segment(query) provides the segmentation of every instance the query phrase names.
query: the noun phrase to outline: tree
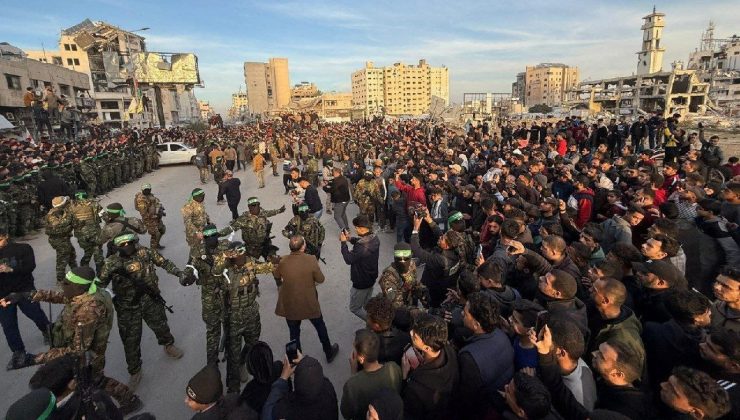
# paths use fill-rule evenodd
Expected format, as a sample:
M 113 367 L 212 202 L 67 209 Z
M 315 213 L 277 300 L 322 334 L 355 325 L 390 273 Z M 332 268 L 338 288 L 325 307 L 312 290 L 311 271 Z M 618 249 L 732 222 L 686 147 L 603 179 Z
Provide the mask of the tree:
M 545 104 L 538 104 L 529 108 L 529 113 L 539 113 L 546 114 L 552 112 L 553 108 Z

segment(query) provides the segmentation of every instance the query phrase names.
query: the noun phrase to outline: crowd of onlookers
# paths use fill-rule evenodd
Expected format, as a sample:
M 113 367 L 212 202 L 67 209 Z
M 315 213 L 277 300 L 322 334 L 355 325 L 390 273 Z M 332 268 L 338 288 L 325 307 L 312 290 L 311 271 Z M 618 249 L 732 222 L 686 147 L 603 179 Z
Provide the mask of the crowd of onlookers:
M 344 384 L 332 383 L 324 376 L 320 362 L 308 356 L 280 362 L 263 342 L 253 347 L 245 359 L 252 378 L 240 395 L 224 396 L 218 369 L 206 366 L 187 386 L 188 405 L 203 419 L 217 406 L 238 418 L 330 419 L 339 416 L 356 419 L 708 419 L 740 417 L 740 167 L 736 156 L 725 160 L 718 138 L 686 132 L 677 115 L 662 120 L 657 114 L 647 119 L 599 121 L 591 125 L 574 117 L 551 123 L 467 123 L 463 132 L 427 122 L 361 122 L 334 124 L 290 119 L 176 134 L 177 139 L 203 148 L 212 142 L 236 148 L 232 166 L 240 166 L 240 146 L 246 163 L 253 154 L 269 154 L 287 161 L 286 168 L 305 172 L 312 157 L 341 171 L 323 173 L 323 179 L 346 177 L 354 189 L 367 174 L 384 189 L 374 212 L 376 227 L 395 231 L 399 245 L 394 252 L 394 263 L 407 261 L 406 248 L 423 269 L 420 280 L 425 293 L 411 304 L 398 304 L 384 287 L 364 305 L 368 326 L 342 341 L 352 344 L 350 376 Z

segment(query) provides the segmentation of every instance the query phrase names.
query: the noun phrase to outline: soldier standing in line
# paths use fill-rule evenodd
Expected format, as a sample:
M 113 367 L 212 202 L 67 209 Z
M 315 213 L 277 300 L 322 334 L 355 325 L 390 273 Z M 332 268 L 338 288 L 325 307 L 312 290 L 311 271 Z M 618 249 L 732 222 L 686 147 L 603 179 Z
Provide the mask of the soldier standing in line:
M 70 210 L 73 216 L 74 236 L 77 238 L 78 242 L 84 253 L 79 265 L 83 266 L 88 266 L 91 260 L 94 259 L 96 272 L 100 272 L 104 262 L 101 244 L 99 243 L 101 231 L 99 214 L 101 210 L 100 204 L 96 200 L 88 199 L 86 191 L 79 191 L 75 194 L 75 198 L 70 205 Z
M 42 301 L 65 305 L 52 328 L 51 347 L 47 352 L 35 355 L 25 366 L 44 364 L 67 355 L 79 355 L 89 351 L 91 355 L 92 381 L 118 401 L 121 414 L 126 415 L 139 410 L 143 404 L 130 388 L 116 380 L 104 375 L 105 355 L 113 322 L 113 303 L 109 294 L 104 289 L 96 287 L 98 280 L 90 267 L 78 267 L 67 273 L 61 285 L 61 291 L 39 290 L 11 294 L 0 301 L 0 306 L 5 307 L 26 299 L 36 303 Z
M 49 238 L 49 243 L 56 252 L 56 277 L 58 284 L 63 281 L 66 271 L 67 265 L 71 268 L 77 267 L 76 256 L 75 250 L 71 242 L 71 237 L 73 233 L 74 221 L 72 214 L 68 208 L 69 197 L 65 196 L 59 196 L 52 199 L 52 208 L 45 217 L 45 231 Z
M 142 321 L 146 322 L 157 338 L 158 344 L 164 347 L 165 354 L 174 359 L 183 357 L 183 351 L 174 345 L 174 339 L 168 325 L 165 309 L 171 310 L 162 297 L 156 272 L 156 266 L 160 267 L 180 279 L 182 285 L 191 284 L 187 274 L 176 267 L 174 263 L 163 257 L 158 251 L 138 245 L 138 236 L 132 232 L 117 236 L 114 240 L 118 253 L 108 257 L 100 274 L 101 284 L 105 287 L 112 281 L 115 298 L 113 302 L 116 310 L 119 331 L 123 344 L 130 377 L 128 386 L 135 390 L 141 379 L 141 349 Z
M 24 191 L 23 182 L 23 175 L 15 175 L 12 179 L 8 192 L 12 203 L 16 209 L 16 218 L 15 229 L 12 234 L 17 237 L 21 237 L 27 234 L 30 229 L 30 215 L 23 212 L 21 208 L 27 199 L 27 197 Z
M 279 157 L 279 153 L 276 146 L 275 142 L 274 141 L 270 143 L 269 147 L 270 159 L 273 176 L 277 177 L 278 175 L 279 177 L 277 170 Z
M 211 221 L 206 211 L 203 203 L 205 196 L 205 192 L 200 188 L 194 188 L 191 193 L 190 198 L 186 204 L 181 210 L 185 227 L 186 241 L 191 248 L 200 242 L 203 228 Z
M 15 207 L 11 196 L 9 190 L 11 183 L 9 179 L 5 179 L 0 185 L 0 211 L 4 210 L 4 214 L 0 219 L 0 228 L 5 227 L 10 237 L 14 237 L 16 228 L 17 219 Z
M 143 234 L 147 232 L 146 227 L 140 219 L 132 217 L 125 217 L 125 211 L 120 203 L 110 203 L 102 214 L 102 218 L 105 223 L 101 231 L 99 243 L 101 247 L 108 243 L 106 256 L 110 256 L 114 251 L 114 247 L 111 240 L 123 233 L 132 233 Z
M 85 184 L 85 188 L 89 195 L 89 196 L 93 197 L 96 195 L 97 185 L 97 178 L 94 164 L 92 163 L 93 157 L 89 156 L 83 159 L 80 165 L 80 177 Z
M 376 204 L 381 201 L 381 196 L 380 191 L 376 182 L 372 171 L 366 169 L 364 176 L 357 184 L 353 196 L 359 207 L 360 214 L 366 215 L 371 223 L 373 223 Z
M 311 214 L 307 204 L 303 203 L 298 206 L 298 214 L 291 219 L 281 233 L 288 239 L 295 235 L 299 235 L 303 236 L 306 243 L 306 248 L 305 253 L 312 255 L 319 259 L 321 255 L 321 249 L 325 236 L 325 229 L 319 220 Z
M 206 184 L 208 180 L 208 163 L 207 158 L 204 152 L 200 149 L 195 156 L 194 161 L 196 167 L 198 168 L 200 180 L 202 184 Z
M 250 197 L 247 202 L 248 204 L 248 210 L 231 222 L 229 226 L 219 231 L 219 236 L 226 236 L 238 230 L 242 230 L 242 239 L 245 245 L 247 254 L 256 260 L 263 256 L 266 259 L 275 254 L 278 248 L 273 245 L 270 237 L 272 225 L 268 218 L 286 211 L 284 205 L 275 210 L 262 210 L 258 197 Z
M 165 248 L 160 244 L 161 238 L 165 234 L 166 228 L 162 220 L 165 215 L 164 208 L 159 199 L 154 196 L 151 192 L 151 184 L 146 183 L 142 187 L 142 191 L 136 194 L 135 199 L 135 208 L 141 215 L 145 226 L 151 237 L 150 242 L 150 248 L 160 250 Z
M 410 245 L 404 242 L 394 245 L 394 261 L 386 268 L 382 272 L 378 283 L 382 294 L 392 302 L 394 309 L 406 307 L 416 307 L 420 299 L 425 304 L 424 290 L 425 288 L 417 279 L 417 268 L 412 258 L 412 251 Z
M 196 269 L 198 279 L 195 283 L 201 287 L 202 318 L 206 325 L 206 352 L 208 364 L 217 364 L 221 336 L 224 302 L 222 293 L 224 292 L 221 274 L 223 270 L 219 271 L 214 270 L 216 257 L 229 248 L 229 240 L 218 240 L 218 230 L 215 225 L 207 224 L 202 231 L 203 239 L 191 249 L 190 254 L 189 265 Z
M 261 326 L 258 299 L 259 293 L 259 281 L 255 274 L 271 273 L 274 269 L 274 265 L 279 259 L 273 255 L 270 262 L 258 262 L 249 256 L 244 245 L 238 242 L 233 242 L 228 251 L 216 256 L 215 272 L 221 273 L 222 290 L 227 294 L 226 299 L 227 305 L 224 309 L 225 321 L 225 330 L 228 335 L 226 350 L 227 371 L 226 380 L 227 388 L 229 393 L 240 391 L 240 368 L 244 361 L 241 355 L 246 355 L 252 347 L 259 339 L 261 332 Z
M 316 157 L 312 154 L 310 154 L 306 165 L 306 169 L 304 175 L 314 187 L 318 187 L 318 161 Z

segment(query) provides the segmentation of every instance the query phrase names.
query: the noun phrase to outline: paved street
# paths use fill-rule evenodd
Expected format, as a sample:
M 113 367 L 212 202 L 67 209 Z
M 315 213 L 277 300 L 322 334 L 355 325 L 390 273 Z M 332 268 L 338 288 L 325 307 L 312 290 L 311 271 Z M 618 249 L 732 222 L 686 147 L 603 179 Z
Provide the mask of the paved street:
M 149 329 L 145 327 L 142 340 L 143 378 L 137 392 L 145 403 L 144 409 L 163 419 L 187 418 L 191 415 L 183 402 L 186 381 L 205 364 L 205 328 L 201 318 L 200 292 L 197 286 L 181 287 L 176 278 L 158 269 L 163 297 L 174 306 L 174 314 L 169 315 L 169 323 L 177 344 L 186 352 L 181 360 L 168 359 Z M 328 280 L 317 289 L 331 339 L 340 344 L 340 353 L 333 363 L 327 366 L 315 331 L 308 321 L 303 323 L 302 344 L 306 353 L 315 357 L 323 364 L 325 375 L 331 380 L 340 399 L 343 383 L 349 375 L 348 359 L 354 331 L 365 324 L 348 311 L 349 267 L 344 264 L 339 249 L 338 228 L 331 215 L 324 214 L 321 219 L 326 228 L 326 240 L 322 251 L 328 265 L 320 265 Z M 161 243 L 167 247 L 161 252 L 181 268 L 186 263 L 188 252 L 180 210 L 193 188 L 200 186 L 196 169 L 188 165 L 163 168 L 101 198 L 101 205 L 119 201 L 130 216 L 139 216 L 133 206 L 134 195 L 143 183 L 151 183 L 153 193 L 162 200 L 167 212 L 167 233 Z M 291 216 L 289 198 L 283 194 L 282 177 L 273 177 L 266 171 L 266 189 L 257 189 L 253 173 L 240 171 L 235 174 L 242 180 L 242 200 L 239 212 L 246 211 L 247 196 L 259 196 L 265 209 L 273 209 L 285 204 L 289 209 L 273 219 L 274 242 L 282 254 L 288 254 L 287 240 L 280 233 Z M 262 324 L 262 337 L 272 348 L 276 358 L 282 358 L 288 337 L 288 329 L 285 321 L 273 314 L 278 291 L 270 274 L 261 276 L 261 295 L 259 299 Z M 54 254 L 44 233 L 38 233 L 25 239 L 35 250 L 37 266 L 34 275 L 38 289 L 54 287 Z M 9 404 L 28 392 L 28 381 L 36 368 L 30 368 L 0 374 L 0 387 L 4 390 L 0 405 L 0 412 L 5 412 Z M 106 374 L 125 383 L 128 378 L 120 337 L 114 323 L 107 355 Z M 216 205 L 217 186 L 212 182 L 205 187 L 207 210 L 220 229 L 230 221 L 229 207 Z M 28 351 L 35 353 L 45 351 L 40 332 L 24 315 L 19 314 L 20 328 Z M 395 234 L 381 233 L 381 270 L 391 262 Z M 0 348 L 0 361 L 5 365 L 11 355 L 4 339 Z M 349 220 L 357 213 L 357 206 L 349 206 Z M 52 310 L 55 319 L 61 306 L 53 305 Z M 149 245 L 148 235 L 143 235 L 141 243 Z M 49 310 L 48 304 L 43 304 L 44 312 Z M 222 372 L 225 378 L 225 367 L 222 363 Z M 78 260 L 81 255 L 78 247 Z

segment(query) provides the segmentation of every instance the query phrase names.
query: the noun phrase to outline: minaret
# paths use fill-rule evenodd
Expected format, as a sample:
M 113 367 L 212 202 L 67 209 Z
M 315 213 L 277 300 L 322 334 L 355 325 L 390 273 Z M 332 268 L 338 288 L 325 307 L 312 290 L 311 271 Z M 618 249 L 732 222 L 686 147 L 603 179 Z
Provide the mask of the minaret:
M 665 25 L 664 19 L 665 14 L 656 11 L 654 6 L 652 13 L 643 18 L 644 23 L 641 28 L 643 32 L 642 50 L 638 53 L 637 75 L 641 75 L 655 73 L 662 70 L 662 64 L 663 54 L 665 50 L 661 45 L 662 32 Z

